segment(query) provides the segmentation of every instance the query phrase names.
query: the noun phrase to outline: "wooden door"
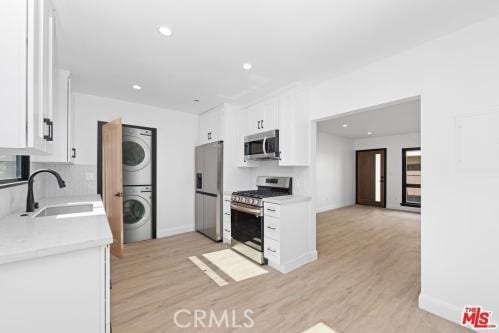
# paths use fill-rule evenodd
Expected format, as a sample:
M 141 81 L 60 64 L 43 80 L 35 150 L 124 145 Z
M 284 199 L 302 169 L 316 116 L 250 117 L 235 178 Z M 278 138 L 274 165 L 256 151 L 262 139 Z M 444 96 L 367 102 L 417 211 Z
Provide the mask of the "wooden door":
M 362 150 L 356 152 L 356 203 L 358 204 L 382 207 L 386 207 L 386 149 L 375 149 L 371 150 Z
M 121 119 L 117 119 L 102 125 L 102 191 L 105 210 L 113 236 L 113 242 L 111 246 L 111 253 L 120 258 L 123 254 L 123 188 L 122 165 L 122 123 Z

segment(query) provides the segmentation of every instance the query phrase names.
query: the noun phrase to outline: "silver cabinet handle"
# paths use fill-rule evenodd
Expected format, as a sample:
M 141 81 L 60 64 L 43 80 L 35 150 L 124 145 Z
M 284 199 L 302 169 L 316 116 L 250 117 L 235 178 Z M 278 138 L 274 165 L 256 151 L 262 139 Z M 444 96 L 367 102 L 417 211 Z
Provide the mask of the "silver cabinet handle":
M 228 213 L 224 213 L 225 215 L 230 216 L 232 214 Z
M 276 210 L 272 208 L 267 208 L 267 210 L 272 212 L 276 212 Z
M 271 252 L 276 253 L 276 250 L 270 249 L 272 248 L 267 248 L 267 250 Z
M 274 227 L 267 226 L 267 229 L 274 230 L 276 230 L 276 228 Z
M 230 232 L 232 230 L 228 229 L 223 229 L 227 232 Z

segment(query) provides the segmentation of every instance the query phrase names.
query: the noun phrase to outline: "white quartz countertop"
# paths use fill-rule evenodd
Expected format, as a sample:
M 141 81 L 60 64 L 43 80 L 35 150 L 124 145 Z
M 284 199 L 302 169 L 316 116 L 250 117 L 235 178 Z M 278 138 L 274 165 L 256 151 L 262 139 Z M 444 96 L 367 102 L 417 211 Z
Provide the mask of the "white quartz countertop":
M 26 216 L 20 216 L 24 211 L 17 212 L 0 220 L 0 264 L 8 263 L 93 247 L 112 243 L 113 238 L 100 196 L 96 195 L 88 196 L 66 197 L 43 199 L 39 200 L 40 208 Z M 77 205 L 80 204 L 93 204 L 93 211 L 43 217 L 33 217 L 45 207 L 67 205 Z
M 265 202 L 283 205 L 291 204 L 301 202 L 309 201 L 311 200 L 311 196 L 297 195 L 283 195 L 285 196 L 280 196 L 264 198 L 263 201 Z

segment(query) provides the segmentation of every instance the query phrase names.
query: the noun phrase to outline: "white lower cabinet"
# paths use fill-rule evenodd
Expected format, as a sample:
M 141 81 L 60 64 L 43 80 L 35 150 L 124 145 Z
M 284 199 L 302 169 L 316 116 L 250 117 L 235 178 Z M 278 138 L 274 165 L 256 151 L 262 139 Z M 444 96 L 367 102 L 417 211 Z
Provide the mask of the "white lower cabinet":
M 315 229 L 311 222 L 311 202 L 309 197 L 299 197 L 291 196 L 295 199 L 286 201 L 279 197 L 264 199 L 264 256 L 268 261 L 268 265 L 282 273 L 286 273 L 316 259 L 317 255 L 315 247 Z M 271 200 L 274 202 L 268 202 L 265 200 Z
M 227 244 L 231 244 L 231 206 L 230 208 L 231 200 L 231 196 L 229 195 L 224 195 L 223 204 L 223 242 Z
M 103 245 L 74 251 L 0 265 L 0 311 L 1 315 L 0 326 L 0 332 L 17 332 L 86 333 L 90 332 L 103 333 L 110 332 L 110 261 L 109 246 Z

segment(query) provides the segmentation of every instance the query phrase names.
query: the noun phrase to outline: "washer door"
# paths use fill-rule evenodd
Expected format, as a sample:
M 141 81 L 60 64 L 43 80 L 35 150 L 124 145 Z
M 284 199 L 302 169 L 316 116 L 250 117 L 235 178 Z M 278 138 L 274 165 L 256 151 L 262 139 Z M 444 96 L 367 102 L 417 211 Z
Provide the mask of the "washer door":
M 139 137 L 135 136 L 124 136 L 122 145 L 123 149 L 123 167 L 125 171 L 131 172 L 135 172 L 140 170 L 144 168 L 149 165 L 151 157 L 151 149 L 146 142 Z
M 128 230 L 140 228 L 143 225 L 150 219 L 151 213 L 151 207 L 148 201 L 146 201 L 143 197 L 136 195 L 125 195 L 123 202 L 123 216 L 124 228 Z

